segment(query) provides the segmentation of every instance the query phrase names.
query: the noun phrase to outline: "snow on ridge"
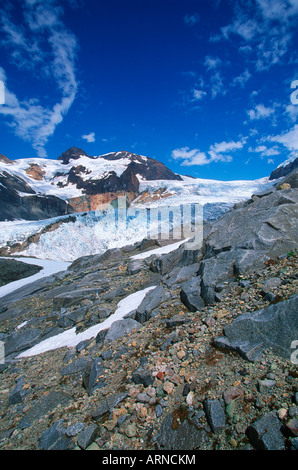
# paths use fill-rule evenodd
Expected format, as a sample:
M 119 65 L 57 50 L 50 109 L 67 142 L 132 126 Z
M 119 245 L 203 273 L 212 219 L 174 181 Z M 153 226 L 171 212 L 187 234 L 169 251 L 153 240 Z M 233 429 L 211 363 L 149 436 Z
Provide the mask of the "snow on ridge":
M 285 167 L 286 166 L 291 163 L 298 158 L 298 153 L 297 153 L 295 154 L 294 154 L 287 159 L 283 162 L 279 164 L 277 168 Z
M 174 243 L 161 247 L 145 252 L 133 256 L 130 258 L 134 260 L 145 259 L 153 255 L 158 255 L 167 254 L 175 250 L 185 243 L 190 239 L 188 238 L 175 243 Z
M 26 285 L 48 276 L 55 274 L 62 271 L 66 270 L 71 263 L 67 262 L 51 260 L 45 260 L 33 258 L 23 257 L 17 257 L 15 258 L 9 257 L 9 259 L 13 259 L 19 261 L 32 265 L 40 266 L 44 268 L 37 273 L 31 276 L 18 280 L 9 283 L 1 287 L 0 288 L 0 298 L 5 296 Z M 2 259 L 7 259 L 6 257 Z
M 86 330 L 76 335 L 76 327 L 72 328 L 52 337 L 46 339 L 29 349 L 21 353 L 17 358 L 28 357 L 34 356 L 52 350 L 65 347 L 72 348 L 82 341 L 90 339 L 96 336 L 101 331 L 110 328 L 114 322 L 122 319 L 138 307 L 148 292 L 158 286 L 154 285 L 129 295 L 123 299 L 118 303 L 116 311 L 109 317 L 102 322 L 92 326 Z

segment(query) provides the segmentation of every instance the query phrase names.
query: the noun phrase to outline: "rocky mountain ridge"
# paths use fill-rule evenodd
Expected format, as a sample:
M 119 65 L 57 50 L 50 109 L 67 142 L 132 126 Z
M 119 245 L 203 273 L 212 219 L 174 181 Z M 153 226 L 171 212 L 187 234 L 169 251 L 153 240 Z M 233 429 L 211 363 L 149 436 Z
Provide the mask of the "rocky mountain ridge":
M 11 220 L 15 219 L 38 220 L 88 210 L 95 210 L 102 205 L 106 205 L 121 195 L 126 195 L 129 202 L 139 196 L 140 180 L 148 181 L 159 180 L 171 180 L 182 181 L 181 176 L 174 173 L 163 164 L 157 160 L 122 151 L 99 156 L 88 156 L 84 150 L 72 147 L 60 155 L 57 160 L 35 159 L 23 159 L 12 161 L 2 155 L 0 173 L 0 200 L 3 208 L 0 213 L 0 220 Z
M 287 163 L 289 164 L 280 165 L 272 172 L 271 173 L 269 177 L 269 180 L 273 180 L 285 177 L 286 176 L 298 167 L 298 156 L 296 159 L 291 162 Z
M 215 222 L 205 223 L 203 246 L 190 250 L 185 243 L 164 254 L 160 254 L 160 241 L 148 240 L 126 247 L 108 250 L 105 254 L 79 258 L 64 272 L 27 286 L 0 301 L 1 340 L 5 343 L 6 363 L 2 368 L 0 396 L 1 416 L 0 444 L 3 449 L 21 449 L 167 450 L 262 449 L 273 450 L 298 449 L 298 407 L 297 366 L 292 345 L 297 339 L 297 187 L 280 183 L 264 193 L 254 195 L 248 200 L 237 205 Z M 107 328 L 105 324 L 124 305 L 126 314 Z M 146 289 L 146 294 L 136 303 L 129 297 Z M 294 174 L 288 180 L 295 181 Z

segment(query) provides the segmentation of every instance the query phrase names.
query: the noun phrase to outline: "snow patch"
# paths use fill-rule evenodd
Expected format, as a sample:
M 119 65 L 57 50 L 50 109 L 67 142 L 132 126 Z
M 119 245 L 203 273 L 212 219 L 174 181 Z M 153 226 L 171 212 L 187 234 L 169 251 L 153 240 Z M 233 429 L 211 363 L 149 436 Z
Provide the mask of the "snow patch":
M 66 270 L 70 264 L 69 262 L 56 261 L 52 260 L 45 260 L 33 258 L 25 258 L 22 257 L 18 258 L 9 258 L 29 264 L 34 265 L 41 266 L 43 269 L 36 274 L 10 283 L 0 287 L 0 298 L 1 298 L 28 284 L 29 284 L 38 280 Z M 7 259 L 6 257 L 2 259 Z
M 171 244 L 155 249 L 136 255 L 132 256 L 131 259 L 136 260 L 141 259 L 145 259 L 151 256 L 152 255 L 158 255 L 167 254 L 179 248 L 182 244 L 186 243 L 189 239 L 188 237 L 187 239 Z
M 114 322 L 122 319 L 127 315 L 138 307 L 148 292 L 157 286 L 152 286 L 136 292 L 124 298 L 118 303 L 116 311 L 108 318 L 102 322 L 89 328 L 83 332 L 76 334 L 76 327 L 75 327 L 55 336 L 46 339 L 26 351 L 22 352 L 18 357 L 18 358 L 35 356 L 48 351 L 64 347 L 68 347 L 69 348 L 74 347 L 82 341 L 90 339 L 97 336 L 100 331 L 110 328 Z

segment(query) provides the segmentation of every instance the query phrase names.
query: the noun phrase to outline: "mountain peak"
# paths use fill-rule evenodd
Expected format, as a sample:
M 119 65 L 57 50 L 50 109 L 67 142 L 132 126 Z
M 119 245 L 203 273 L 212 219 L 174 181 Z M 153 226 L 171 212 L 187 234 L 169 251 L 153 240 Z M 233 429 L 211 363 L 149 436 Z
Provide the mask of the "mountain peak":
M 58 158 L 58 160 L 61 160 L 64 164 L 68 164 L 70 160 L 75 159 L 73 160 L 79 159 L 82 155 L 90 158 L 94 158 L 90 156 L 82 149 L 73 146 L 61 154 Z

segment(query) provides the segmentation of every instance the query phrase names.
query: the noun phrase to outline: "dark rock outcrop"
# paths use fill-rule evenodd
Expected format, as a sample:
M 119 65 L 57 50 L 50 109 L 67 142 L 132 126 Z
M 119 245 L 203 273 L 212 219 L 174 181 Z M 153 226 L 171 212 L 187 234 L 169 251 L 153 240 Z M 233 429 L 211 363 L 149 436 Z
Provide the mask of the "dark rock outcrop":
M 58 160 L 60 160 L 65 164 L 67 164 L 71 161 L 69 160 L 74 160 L 78 159 L 82 156 L 86 156 L 90 158 L 94 158 L 92 157 L 90 157 L 83 149 L 75 147 L 72 147 L 62 153 L 58 158 Z
M 74 211 L 70 205 L 65 201 L 56 196 L 39 195 L 32 189 L 26 181 L 21 178 L 4 171 L 0 175 L 0 207 L 1 205 L 0 218 L 1 221 L 8 220 L 22 219 L 31 220 L 39 220 L 58 216 L 73 213 Z
M 12 259 L 0 259 L 0 287 L 14 281 L 28 277 L 33 275 L 37 273 L 42 269 L 40 266 L 32 265 L 19 261 Z
M 296 168 L 298 167 L 298 158 L 295 159 L 295 160 L 291 162 L 284 166 L 280 166 L 277 168 L 270 174 L 269 179 L 269 180 L 273 180 L 281 178 L 286 176 L 290 173 Z

